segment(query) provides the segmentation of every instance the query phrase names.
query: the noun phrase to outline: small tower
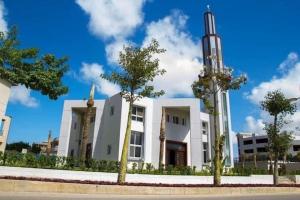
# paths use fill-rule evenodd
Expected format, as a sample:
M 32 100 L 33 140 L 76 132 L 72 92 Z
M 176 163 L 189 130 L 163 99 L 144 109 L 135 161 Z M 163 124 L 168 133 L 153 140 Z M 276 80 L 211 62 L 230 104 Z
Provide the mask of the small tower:
M 47 144 L 46 153 L 48 157 L 51 153 L 52 144 L 51 146 L 52 139 L 51 136 L 52 133 L 50 129 L 48 136 Z
M 202 38 L 203 59 L 204 65 L 208 70 L 219 71 L 224 69 L 222 53 L 221 39 L 220 38 L 216 31 L 215 18 L 208 5 L 208 10 L 204 13 L 204 24 L 205 34 Z M 220 133 L 225 135 L 224 148 L 224 157 L 228 158 L 225 161 L 226 166 L 233 166 L 232 143 L 230 139 L 231 129 L 231 120 L 229 100 L 229 96 L 228 92 L 220 92 L 216 95 L 217 101 L 217 106 L 214 110 L 219 114 L 216 123 L 211 115 L 210 118 L 211 124 L 217 123 L 216 124 Z M 214 137 L 215 133 L 213 128 L 211 128 L 211 141 L 214 141 Z M 211 103 L 213 103 L 213 97 L 211 97 Z M 213 149 L 210 150 L 213 152 Z

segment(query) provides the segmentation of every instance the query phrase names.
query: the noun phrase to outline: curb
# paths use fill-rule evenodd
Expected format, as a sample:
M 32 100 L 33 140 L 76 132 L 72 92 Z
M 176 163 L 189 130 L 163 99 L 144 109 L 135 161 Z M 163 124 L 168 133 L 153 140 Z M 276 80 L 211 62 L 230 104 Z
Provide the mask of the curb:
M 103 185 L 91 184 L 73 183 L 51 182 L 28 180 L 20 180 L 4 179 L 0 179 L 0 192 L 32 192 L 55 193 L 62 193 L 85 194 L 100 194 L 123 195 L 133 195 L 131 194 L 140 195 L 192 195 L 242 195 L 249 194 L 253 195 L 258 194 L 272 194 L 276 193 L 280 194 L 285 193 L 289 193 L 300 194 L 300 187 L 288 187 L 290 186 L 282 187 L 254 187 L 250 186 L 246 187 L 233 187 L 229 186 L 215 187 L 175 187 L 155 186 L 157 187 L 149 186 L 143 186 L 121 185 Z

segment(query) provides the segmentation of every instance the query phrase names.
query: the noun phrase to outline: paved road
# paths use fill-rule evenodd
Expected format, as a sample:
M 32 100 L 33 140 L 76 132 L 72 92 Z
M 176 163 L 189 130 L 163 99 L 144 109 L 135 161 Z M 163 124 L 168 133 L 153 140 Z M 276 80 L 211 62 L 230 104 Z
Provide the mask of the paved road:
M 300 194 L 292 194 L 270 195 L 263 195 L 241 196 L 224 196 L 220 197 L 204 196 L 118 196 L 96 195 L 80 195 L 68 194 L 34 193 L 0 193 L 0 200 L 107 200 L 130 200 L 134 199 L 155 200 L 159 199 L 168 200 L 225 200 L 300 200 Z

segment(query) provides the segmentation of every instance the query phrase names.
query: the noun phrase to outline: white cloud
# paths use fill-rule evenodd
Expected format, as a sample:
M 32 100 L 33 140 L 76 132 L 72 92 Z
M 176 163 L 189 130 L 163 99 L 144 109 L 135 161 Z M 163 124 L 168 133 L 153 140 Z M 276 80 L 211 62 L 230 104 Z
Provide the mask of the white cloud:
M 24 85 L 20 85 L 12 87 L 11 92 L 10 98 L 10 102 L 15 103 L 19 103 L 27 107 L 37 107 L 38 105 L 38 104 L 37 100 L 33 97 L 30 96 L 31 90 L 26 88 Z
M 250 101 L 256 104 L 259 104 L 263 99 L 267 92 L 280 89 L 288 98 L 296 97 L 300 96 L 300 63 L 298 59 L 294 61 L 295 57 L 290 57 L 291 53 L 287 59 L 283 62 L 285 66 L 284 69 L 288 67 L 288 71 L 285 73 L 280 77 L 274 77 L 269 81 L 263 82 L 258 85 L 259 86 L 254 87 L 250 93 L 247 97 Z M 286 64 L 288 63 L 295 63 L 291 66 Z
M 108 38 L 112 37 L 115 38 L 122 37 L 124 38 L 132 34 L 137 26 L 143 23 L 143 15 L 142 8 L 146 0 L 76 0 L 76 2 L 84 11 L 84 12 L 90 16 L 89 25 L 89 29 L 93 34 L 102 38 Z
M 264 98 L 264 97 L 269 91 L 280 90 L 284 93 L 287 98 L 300 97 L 300 64 L 298 55 L 295 53 L 290 53 L 286 59 L 279 65 L 278 69 L 282 72 L 280 77 L 274 77 L 270 80 L 265 82 L 260 83 L 260 84 L 252 89 L 250 93 L 246 96 L 252 103 L 256 105 L 260 105 L 260 103 Z M 262 122 L 265 121 L 270 122 L 271 118 L 265 111 L 261 111 L 260 115 L 260 119 L 255 120 L 253 117 L 249 116 L 246 119 L 246 129 L 251 132 L 262 133 L 261 127 L 263 129 Z M 283 128 L 286 130 L 295 131 L 296 134 L 299 134 L 300 114 L 300 103 L 299 100 L 297 104 L 298 110 L 294 115 L 289 117 L 288 120 L 292 123 L 290 123 Z
M 295 65 L 298 61 L 298 54 L 294 52 L 291 52 L 285 60 L 279 65 L 278 70 L 283 73 L 289 72 L 288 71 L 289 69 Z
M 247 132 L 259 134 L 263 134 L 266 132 L 263 130 L 265 126 L 262 119 L 256 119 L 252 116 L 247 116 L 246 119 L 246 125 L 245 130 L 246 128 Z
M 162 89 L 166 91 L 166 96 L 170 97 L 178 95 L 183 95 L 188 96 L 192 95 L 191 85 L 193 81 L 197 79 L 199 73 L 203 66 L 201 60 L 202 53 L 201 49 L 200 40 L 194 41 L 186 29 L 185 25 L 188 17 L 178 11 L 174 11 L 171 15 L 152 23 L 147 26 L 145 39 L 142 46 L 146 46 L 154 38 L 158 41 L 161 47 L 167 50 L 164 54 L 157 55 L 160 60 L 160 67 L 166 69 L 167 72 L 162 76 L 157 77 L 154 81 L 154 85 L 157 89 Z
M 120 90 L 118 86 L 109 82 L 106 80 L 100 78 L 100 74 L 102 74 L 104 73 L 103 66 L 99 64 L 95 63 L 87 64 L 89 63 L 82 63 L 82 66 L 80 70 L 80 76 L 84 82 L 93 82 L 95 85 L 98 92 L 108 96 L 111 96 L 119 92 Z
M 119 57 L 119 53 L 122 51 L 124 46 L 128 46 L 129 44 L 133 44 L 133 43 L 128 41 L 121 38 L 122 39 L 117 39 L 106 46 L 105 51 L 106 49 L 106 56 L 109 63 L 113 65 L 118 64 Z
M 6 11 L 4 4 L 5 3 L 1 0 L 0 1 L 0 31 L 5 32 L 9 31 L 8 30 L 7 23 L 5 19 Z

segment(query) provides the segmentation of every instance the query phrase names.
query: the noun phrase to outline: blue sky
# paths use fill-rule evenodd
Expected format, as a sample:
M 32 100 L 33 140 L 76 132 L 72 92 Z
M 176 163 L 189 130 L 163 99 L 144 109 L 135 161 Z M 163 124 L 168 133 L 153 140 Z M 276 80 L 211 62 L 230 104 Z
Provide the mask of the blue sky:
M 133 43 L 139 45 L 144 45 L 153 37 L 157 38 L 161 45 L 167 49 L 167 55 L 161 58 L 163 66 L 169 73 L 164 80 L 157 80 L 156 86 L 166 90 L 169 97 L 191 96 L 189 85 L 202 66 L 200 42 L 203 32 L 203 14 L 208 3 L 216 16 L 217 30 L 222 39 L 224 63 L 234 68 L 236 73 L 247 73 L 249 80 L 248 84 L 238 91 L 231 92 L 231 108 L 233 131 L 262 131 L 262 121 L 269 119 L 259 108 L 258 103 L 269 89 L 282 89 L 287 96 L 300 96 L 300 67 L 298 56 L 300 49 L 300 28 L 299 24 L 300 16 L 300 0 L 228 0 L 224 1 L 192 0 L 163 0 L 148 0 L 125 1 L 124 5 L 120 5 L 114 0 L 109 4 L 103 4 L 103 0 L 96 1 L 48 0 L 39 1 L 35 0 L 4 0 L 4 12 L 1 12 L 0 28 L 6 28 L 1 21 L 5 21 L 8 27 L 14 25 L 18 27 L 21 47 L 36 47 L 40 48 L 41 53 L 52 53 L 58 56 L 69 56 L 70 71 L 64 78 L 64 83 L 69 86 L 70 92 L 56 101 L 52 101 L 36 92 L 20 87 L 15 89 L 6 113 L 13 118 L 8 142 L 20 141 L 38 142 L 46 139 L 48 131 L 52 130 L 54 136 L 58 136 L 64 99 L 82 99 L 88 96 L 90 85 L 92 81 L 96 82 L 98 90 L 96 98 L 104 98 L 116 91 L 116 87 L 105 82 L 98 80 L 96 76 L 98 72 L 107 72 L 115 67 L 115 55 L 123 44 Z M 294 128 L 300 121 L 300 113 L 296 112 Z

